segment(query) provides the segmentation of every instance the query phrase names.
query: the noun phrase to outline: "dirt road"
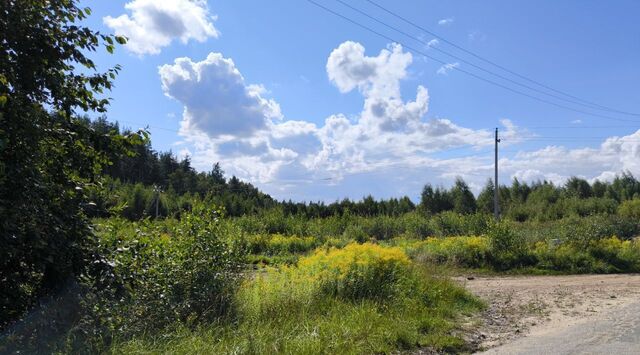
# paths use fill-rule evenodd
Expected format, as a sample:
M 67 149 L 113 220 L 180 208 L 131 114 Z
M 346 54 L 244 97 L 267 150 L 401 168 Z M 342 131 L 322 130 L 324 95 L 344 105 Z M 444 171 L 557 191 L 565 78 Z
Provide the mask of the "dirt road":
M 640 354 L 640 275 L 578 275 L 568 276 L 479 277 L 470 279 L 462 278 L 457 279 L 466 287 L 489 303 L 480 325 L 476 323 L 471 341 L 477 342 L 479 348 L 489 354 L 560 354 L 595 353 Z

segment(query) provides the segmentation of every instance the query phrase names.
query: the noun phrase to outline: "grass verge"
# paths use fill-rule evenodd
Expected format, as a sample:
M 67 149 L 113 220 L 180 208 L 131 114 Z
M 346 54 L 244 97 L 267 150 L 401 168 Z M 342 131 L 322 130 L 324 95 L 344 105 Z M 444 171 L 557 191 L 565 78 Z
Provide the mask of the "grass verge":
M 193 330 L 183 328 L 163 336 L 143 337 L 119 344 L 112 351 L 116 353 L 189 353 L 250 354 L 278 353 L 283 354 L 309 354 L 330 353 L 353 354 L 385 353 L 422 347 L 449 352 L 468 351 L 467 345 L 461 337 L 455 335 L 456 321 L 461 315 L 474 313 L 483 307 L 481 302 L 450 281 L 436 277 L 412 263 L 401 249 L 365 243 L 349 245 L 342 249 L 320 249 L 311 255 L 300 259 L 296 266 L 271 269 L 245 282 L 237 294 L 237 313 L 234 321 L 216 324 Z

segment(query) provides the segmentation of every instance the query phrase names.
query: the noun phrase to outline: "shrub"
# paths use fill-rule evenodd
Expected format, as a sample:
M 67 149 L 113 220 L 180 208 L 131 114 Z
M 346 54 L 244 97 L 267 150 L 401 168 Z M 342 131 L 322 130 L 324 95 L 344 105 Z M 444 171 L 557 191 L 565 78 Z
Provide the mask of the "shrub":
M 348 214 L 340 216 L 332 216 L 325 218 L 313 218 L 307 222 L 308 226 L 307 231 L 308 235 L 319 237 L 335 237 L 343 234 L 348 226 L 353 224 L 352 221 L 355 217 Z
M 355 241 L 359 243 L 363 243 L 370 240 L 370 237 L 364 229 L 362 225 L 358 224 L 351 224 L 347 226 L 343 234 L 344 238 L 348 240 Z
M 614 235 L 621 237 L 623 239 L 628 239 L 636 235 L 639 230 L 639 225 L 637 220 L 616 216 L 597 215 L 583 218 L 576 218 L 578 217 L 564 219 L 559 222 L 558 229 L 558 233 L 560 238 L 584 249 L 588 248 L 591 242 Z
M 103 301 L 100 305 L 103 319 L 108 319 L 112 329 L 119 329 L 121 337 L 152 330 L 158 330 L 174 323 L 192 325 L 213 320 L 229 312 L 240 268 L 243 262 L 239 246 L 223 236 L 236 233 L 219 225 L 217 212 L 200 204 L 193 207 L 193 212 L 183 214 L 180 222 L 152 223 L 148 221 L 136 222 L 126 222 L 119 220 L 110 220 L 101 226 L 101 245 L 114 269 L 115 276 L 123 287 L 119 289 L 109 288 L 102 293 Z
M 627 272 L 638 272 L 640 268 L 640 243 L 628 240 L 624 241 L 614 236 L 590 241 L 587 247 L 583 247 L 573 243 L 565 243 L 558 245 L 542 242 L 536 243 L 532 250 L 538 260 L 538 268 L 550 270 L 574 273 L 604 273 Z
M 322 244 L 322 240 L 311 237 L 287 236 L 280 234 L 267 235 L 265 234 L 258 234 L 246 238 L 247 247 L 247 251 L 251 254 L 281 255 L 288 254 L 303 253 L 309 251 Z
M 590 252 L 594 257 L 604 261 L 612 266 L 614 272 L 635 272 L 640 271 L 640 243 L 628 240 L 624 241 L 614 236 L 614 237 L 597 240 L 592 242 L 590 246 Z
M 485 215 L 480 213 L 468 215 L 463 215 L 453 212 L 443 212 L 433 217 L 431 221 L 433 230 L 437 236 L 444 236 L 477 235 L 484 234 L 488 227 L 489 218 Z
M 412 238 L 423 239 L 429 236 L 434 235 L 434 231 L 431 226 L 429 219 L 417 212 L 411 212 L 401 216 L 399 219 L 401 224 L 404 226 L 404 234 L 407 236 Z
M 377 240 L 387 240 L 403 233 L 402 225 L 399 223 L 397 218 L 383 215 L 367 218 L 361 217 L 355 222 L 361 225 L 368 236 Z
M 544 270 L 548 270 L 575 273 L 602 272 L 606 271 L 605 267 L 589 254 L 587 250 L 580 250 L 568 244 L 555 246 L 545 242 L 538 242 L 532 250 L 538 261 L 537 267 Z
M 306 252 L 313 249 L 320 244 L 316 238 L 310 237 L 284 236 L 280 234 L 277 234 L 272 236 L 268 243 L 268 251 L 274 254 L 286 254 Z
M 463 216 L 454 212 L 444 212 L 435 216 L 431 219 L 432 227 L 436 234 L 436 235 L 444 237 L 449 236 L 454 236 L 461 235 L 465 234 L 465 229 L 463 225 Z
M 342 249 L 317 250 L 314 254 L 299 261 L 298 271 L 304 274 L 318 282 L 321 292 L 326 295 L 339 297 L 347 299 L 386 299 L 396 294 L 400 283 L 406 278 L 409 272 L 409 259 L 400 248 L 390 248 L 368 243 L 363 244 L 350 244 Z
M 628 200 L 619 205 L 618 210 L 618 214 L 621 216 L 635 219 L 636 220 L 640 220 L 640 199 L 631 199 L 633 200 Z
M 458 266 L 475 268 L 487 266 L 487 260 L 489 252 L 489 242 L 487 237 L 471 236 L 468 237 L 427 238 L 427 240 L 407 245 L 405 248 L 410 255 L 415 258 L 427 262 L 444 263 Z
M 531 265 L 535 263 L 535 257 L 529 252 L 526 241 L 520 236 L 513 232 L 509 223 L 503 221 L 492 225 L 488 231 L 490 260 L 493 267 L 497 269 L 502 270 Z

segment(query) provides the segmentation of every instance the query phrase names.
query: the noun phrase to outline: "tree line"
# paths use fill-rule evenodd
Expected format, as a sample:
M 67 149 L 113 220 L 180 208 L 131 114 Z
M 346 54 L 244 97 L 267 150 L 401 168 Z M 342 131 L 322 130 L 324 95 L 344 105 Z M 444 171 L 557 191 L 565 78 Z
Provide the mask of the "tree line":
M 209 172 L 198 172 L 193 168 L 189 156 L 179 160 L 172 152 L 156 152 L 148 141 L 132 147 L 134 154 L 114 156 L 112 164 L 104 167 L 103 174 L 109 177 L 103 197 L 96 196 L 96 215 L 106 216 L 111 207 L 123 206 L 115 212 L 131 220 L 156 216 L 156 210 L 159 217 L 178 216 L 181 212 L 189 209 L 195 201 L 203 201 L 224 208 L 227 215 L 236 217 L 275 208 L 280 209 L 284 215 L 299 215 L 309 218 L 323 218 L 348 214 L 363 216 L 376 216 L 380 215 L 397 216 L 414 211 L 432 215 L 447 211 L 452 211 L 460 214 L 493 213 L 494 185 L 490 178 L 476 197 L 463 178 L 457 178 L 450 188 L 425 184 L 417 204 L 407 196 L 387 199 L 376 199 L 369 195 L 358 201 L 345 199 L 331 203 L 315 202 L 278 201 L 249 183 L 245 182 L 234 176 L 227 178 L 220 164 L 215 162 Z M 555 220 L 571 215 L 583 216 L 595 214 L 615 214 L 620 203 L 640 197 L 640 182 L 629 172 L 623 172 L 608 183 L 596 180 L 591 183 L 583 178 L 572 177 L 560 186 L 545 180 L 528 183 L 514 178 L 510 185 L 500 185 L 498 193 L 500 211 L 503 216 L 517 221 L 536 220 Z M 99 136 L 105 135 L 130 134 L 128 130 L 121 130 L 118 123 L 110 122 L 103 116 L 95 120 L 84 119 L 87 126 Z

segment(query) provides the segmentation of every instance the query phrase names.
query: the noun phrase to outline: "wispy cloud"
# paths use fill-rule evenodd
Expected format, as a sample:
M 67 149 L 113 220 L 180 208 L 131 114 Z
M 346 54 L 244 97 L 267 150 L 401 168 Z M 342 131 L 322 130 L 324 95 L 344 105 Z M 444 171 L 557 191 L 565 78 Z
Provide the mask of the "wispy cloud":
M 581 124 L 583 121 L 581 119 L 577 119 L 570 122 L 573 124 Z
M 483 33 L 479 31 L 475 30 L 473 31 L 471 31 L 468 35 L 468 39 L 471 41 L 482 41 L 486 40 L 487 36 Z
M 438 21 L 438 25 L 442 26 L 446 26 L 450 25 L 454 22 L 454 18 L 450 18 L 445 18 Z
M 457 62 L 453 63 L 448 63 L 443 65 L 437 70 L 437 74 L 444 75 L 448 75 L 449 72 L 455 68 L 459 67 L 461 65 Z
M 427 47 L 432 48 L 430 47 L 434 47 L 438 45 L 439 45 L 440 41 L 437 39 L 433 39 L 431 40 L 427 43 Z

